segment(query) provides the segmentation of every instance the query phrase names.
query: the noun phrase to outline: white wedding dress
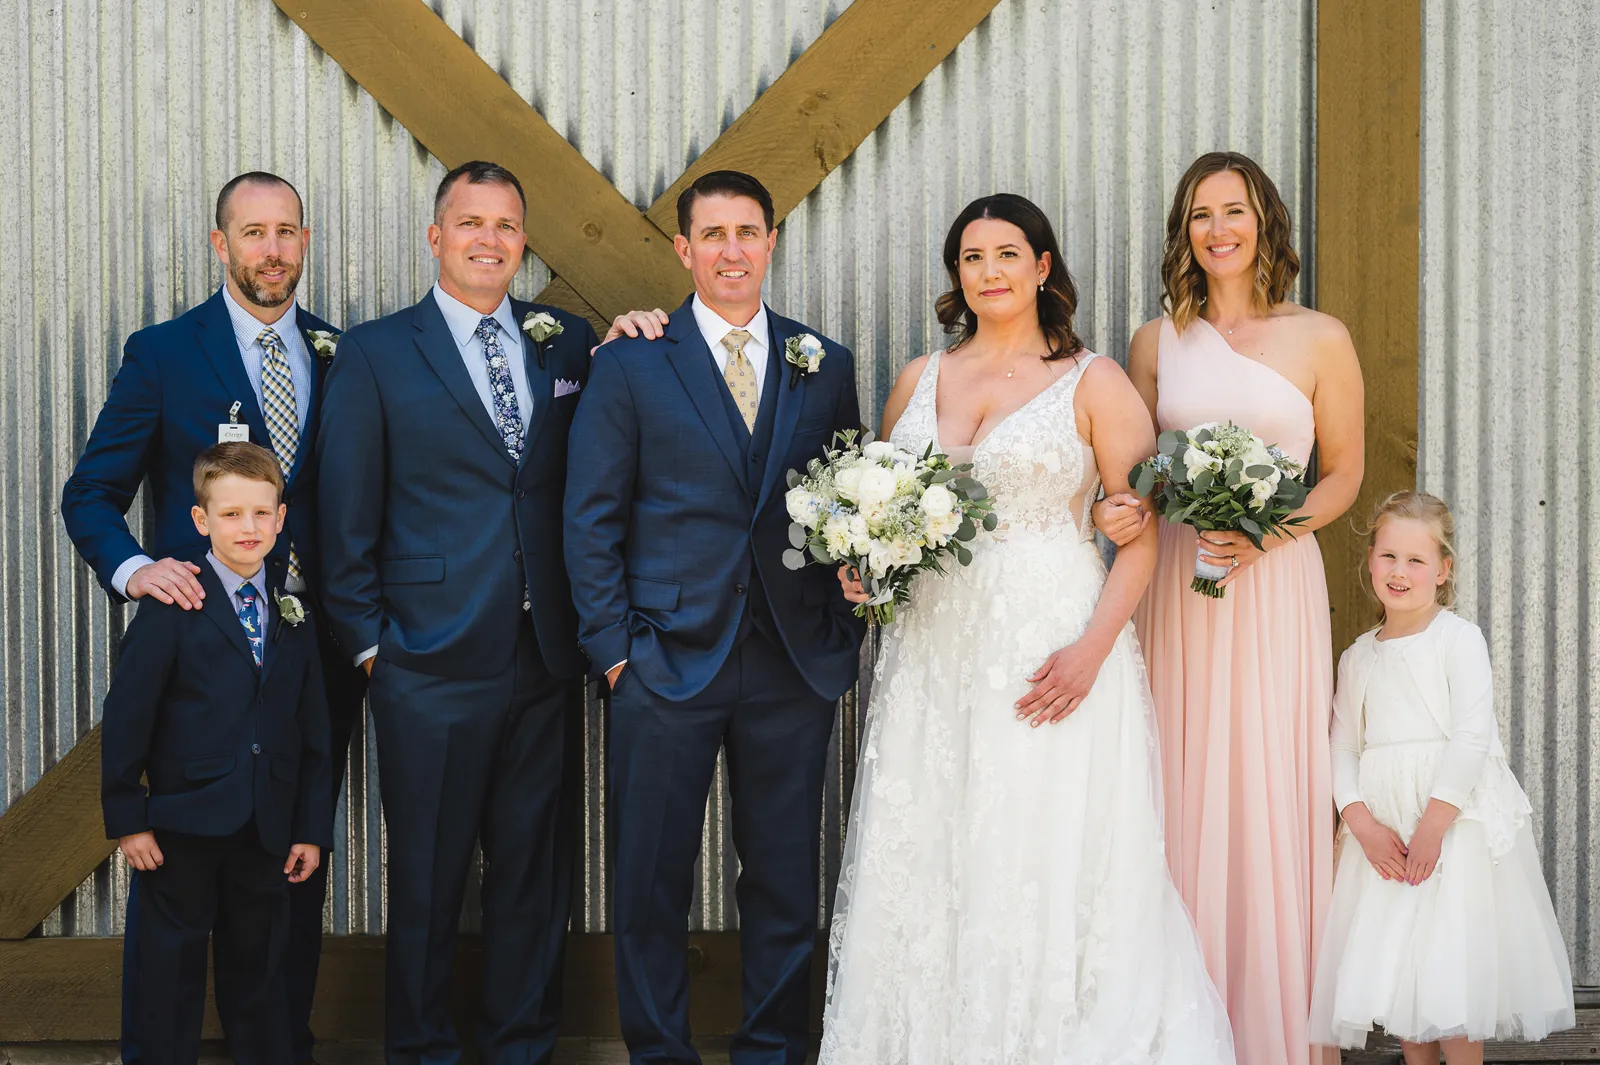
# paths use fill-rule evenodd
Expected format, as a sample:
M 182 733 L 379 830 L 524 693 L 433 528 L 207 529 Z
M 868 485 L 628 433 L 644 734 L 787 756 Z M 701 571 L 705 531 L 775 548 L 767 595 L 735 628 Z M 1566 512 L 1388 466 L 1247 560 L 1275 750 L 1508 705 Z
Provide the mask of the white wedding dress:
M 1017 720 L 1013 706 L 1048 655 L 1082 635 L 1107 575 L 1086 523 L 1098 482 L 1093 453 L 1076 432 L 1073 392 L 1091 353 L 1075 366 L 980 440 L 969 461 L 994 500 L 1001 525 L 975 542 L 971 566 L 919 578 L 884 638 L 876 670 L 830 939 L 830 964 L 820 1065 L 1211 1065 L 1235 1061 L 1227 1016 L 1207 974 L 1190 917 L 1169 877 L 1162 836 L 1159 764 L 1146 671 L 1130 624 L 1119 637 L 1085 702 L 1062 723 L 1034 728 Z M 891 436 L 896 445 L 918 453 L 937 438 L 935 402 L 940 355 L 934 354 Z

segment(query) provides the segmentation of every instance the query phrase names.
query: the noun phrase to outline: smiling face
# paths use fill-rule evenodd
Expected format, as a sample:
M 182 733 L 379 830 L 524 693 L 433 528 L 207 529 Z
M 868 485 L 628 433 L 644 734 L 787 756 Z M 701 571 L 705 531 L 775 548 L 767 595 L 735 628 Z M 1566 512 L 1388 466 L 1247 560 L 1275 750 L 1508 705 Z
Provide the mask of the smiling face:
M 776 245 L 777 229 L 767 230 L 762 206 L 752 197 L 721 194 L 696 196 L 691 208 L 689 234 L 674 237 L 674 246 L 684 266 L 690 270 L 700 300 L 733 325 L 746 325 L 760 308 L 761 288 Z
M 979 319 L 1005 320 L 1021 314 L 1037 317 L 1038 289 L 1050 272 L 1050 253 L 1036 256 L 1021 228 L 1010 222 L 993 218 L 979 218 L 968 224 L 962 232 L 957 262 L 957 272 L 967 305 Z
M 1447 582 L 1453 560 L 1444 557 L 1433 530 L 1426 521 L 1413 518 L 1390 516 L 1375 530 L 1373 543 L 1368 553 L 1368 568 L 1373 591 L 1387 616 L 1416 615 L 1433 609 L 1437 602 L 1438 590 Z
M 1206 274 L 1218 279 L 1250 274 L 1255 268 L 1261 220 L 1252 206 L 1244 177 L 1236 170 L 1223 170 L 1205 177 L 1196 186 L 1188 218 L 1188 233 L 1194 259 Z
M 462 176 L 449 189 L 428 232 L 429 245 L 439 264 L 439 285 L 449 295 L 486 315 L 492 313 L 505 297 L 520 265 L 526 243 L 523 201 L 515 188 L 505 183 L 486 181 L 474 184 Z
M 246 182 L 233 189 L 227 200 L 222 221 L 226 228 L 211 231 L 210 239 L 215 252 L 227 269 L 229 293 L 245 308 L 271 309 L 281 307 L 291 299 L 301 276 L 311 231 L 302 225 L 300 201 L 292 189 L 282 183 Z
M 287 508 L 278 501 L 278 489 L 271 483 L 228 473 L 218 477 L 208 483 L 205 507 L 196 504 L 190 512 L 199 534 L 209 537 L 216 557 L 237 574 L 248 577 L 256 573 L 281 532 Z

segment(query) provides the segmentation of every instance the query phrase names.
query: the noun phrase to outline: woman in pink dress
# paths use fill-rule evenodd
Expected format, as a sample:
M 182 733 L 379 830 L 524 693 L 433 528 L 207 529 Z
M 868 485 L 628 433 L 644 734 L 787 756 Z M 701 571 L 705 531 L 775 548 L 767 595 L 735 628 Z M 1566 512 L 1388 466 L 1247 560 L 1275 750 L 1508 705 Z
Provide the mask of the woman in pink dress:
M 1232 419 L 1304 464 L 1317 444 L 1319 479 L 1301 512 L 1308 520 L 1286 539 L 1268 537 L 1262 552 L 1240 534 L 1207 532 L 1202 546 L 1192 527 L 1161 522 L 1156 572 L 1135 620 L 1149 668 L 1162 751 L 1168 857 L 1175 880 L 1195 919 L 1210 973 L 1229 1010 L 1240 1065 L 1299 1065 L 1338 1059 L 1308 1042 L 1307 1019 L 1317 943 L 1331 893 L 1333 822 L 1328 735 L 1333 684 L 1329 604 L 1321 556 L 1313 532 L 1340 517 L 1355 499 L 1363 471 L 1363 395 L 1360 369 L 1349 335 L 1339 321 L 1286 300 L 1300 264 L 1290 242 L 1290 218 L 1276 188 L 1256 163 L 1234 152 L 1199 157 L 1180 182 L 1168 221 L 1163 270 L 1165 316 L 1141 326 L 1131 342 L 1128 370 L 1161 431 Z M 1220 600 L 1189 590 L 1200 545 L 1215 564 L 1233 567 Z M 1132 508 L 1112 506 L 1099 515 L 1116 540 L 1119 520 L 1133 519 Z

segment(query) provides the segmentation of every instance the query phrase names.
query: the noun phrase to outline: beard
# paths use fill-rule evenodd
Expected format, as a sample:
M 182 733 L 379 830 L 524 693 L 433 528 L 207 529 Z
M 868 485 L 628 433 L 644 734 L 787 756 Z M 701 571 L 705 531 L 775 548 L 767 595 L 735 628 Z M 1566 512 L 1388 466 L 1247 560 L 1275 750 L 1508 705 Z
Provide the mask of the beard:
M 289 263 L 277 257 L 268 258 L 253 267 L 234 261 L 230 255 L 229 274 L 249 301 L 260 307 L 271 308 L 281 306 L 293 297 L 303 270 L 303 263 Z M 283 280 L 275 284 L 269 284 L 259 279 L 259 270 L 273 268 L 283 269 L 287 271 Z

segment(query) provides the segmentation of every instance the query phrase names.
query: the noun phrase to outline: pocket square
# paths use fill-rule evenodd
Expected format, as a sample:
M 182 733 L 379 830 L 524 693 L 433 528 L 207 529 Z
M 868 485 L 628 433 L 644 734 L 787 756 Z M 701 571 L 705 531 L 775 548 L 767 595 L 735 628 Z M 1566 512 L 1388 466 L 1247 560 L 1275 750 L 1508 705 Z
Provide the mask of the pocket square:
M 553 398 L 558 398 L 577 393 L 581 390 L 581 384 L 574 380 L 559 379 L 555 382 L 554 389 Z

